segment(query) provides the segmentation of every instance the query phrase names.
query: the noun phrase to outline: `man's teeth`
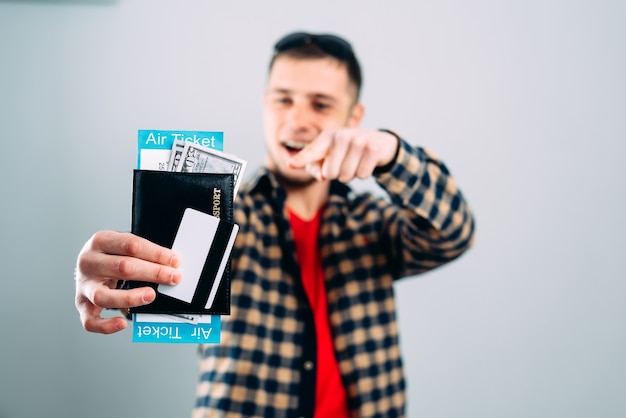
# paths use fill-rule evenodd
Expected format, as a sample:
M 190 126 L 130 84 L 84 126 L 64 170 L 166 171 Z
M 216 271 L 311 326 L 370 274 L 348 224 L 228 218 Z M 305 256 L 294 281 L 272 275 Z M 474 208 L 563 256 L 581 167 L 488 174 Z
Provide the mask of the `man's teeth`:
M 306 144 L 301 142 L 297 142 L 287 141 L 286 143 L 285 141 L 285 146 L 291 149 L 300 150 L 304 148 Z

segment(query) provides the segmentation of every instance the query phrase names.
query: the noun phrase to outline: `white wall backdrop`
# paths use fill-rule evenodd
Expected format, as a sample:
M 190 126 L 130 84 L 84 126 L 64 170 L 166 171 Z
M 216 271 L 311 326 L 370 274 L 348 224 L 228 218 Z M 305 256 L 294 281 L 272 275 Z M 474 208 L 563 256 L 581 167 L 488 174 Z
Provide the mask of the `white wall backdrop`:
M 252 168 L 263 163 L 261 98 L 272 42 L 289 30 L 335 31 L 351 39 L 364 66 L 365 127 L 394 129 L 411 142 L 432 148 L 446 161 L 476 212 L 477 245 L 457 262 L 433 272 L 398 283 L 398 305 L 408 382 L 409 418 L 626 417 L 626 233 L 624 165 L 626 145 L 626 3 L 619 0 L 340 1 L 294 2 L 289 1 L 133 0 L 0 1 L 0 131 L 2 136 L 0 244 L 0 418 L 65 417 L 187 417 L 193 404 L 196 379 L 195 346 L 132 345 L 129 331 L 111 337 L 84 333 L 73 305 L 73 270 L 78 249 L 98 228 L 129 230 L 131 181 L 138 129 L 224 130 L 226 150 L 247 159 Z

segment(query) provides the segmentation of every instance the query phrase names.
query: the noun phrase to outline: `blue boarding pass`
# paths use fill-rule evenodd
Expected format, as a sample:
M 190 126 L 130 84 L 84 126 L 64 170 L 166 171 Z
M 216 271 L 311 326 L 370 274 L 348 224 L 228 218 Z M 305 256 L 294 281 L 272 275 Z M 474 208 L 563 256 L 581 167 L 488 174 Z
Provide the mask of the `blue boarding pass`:
M 215 131 L 152 130 L 138 130 L 138 142 L 137 169 L 144 169 L 166 171 L 168 170 L 168 164 L 174 142 L 179 141 L 189 142 L 223 152 L 224 138 L 223 132 Z
M 216 315 L 202 315 L 195 317 L 191 316 L 187 317 L 171 315 L 134 314 L 133 319 L 133 342 L 158 343 L 192 343 L 217 344 L 220 342 L 221 320 L 220 316 Z

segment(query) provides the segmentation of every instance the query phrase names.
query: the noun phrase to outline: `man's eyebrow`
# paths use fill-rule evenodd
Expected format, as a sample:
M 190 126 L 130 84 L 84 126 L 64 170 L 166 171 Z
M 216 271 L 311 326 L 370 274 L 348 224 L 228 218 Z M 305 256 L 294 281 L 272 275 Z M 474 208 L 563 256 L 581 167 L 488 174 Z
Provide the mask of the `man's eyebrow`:
M 269 93 L 276 94 L 291 94 L 292 92 L 291 90 L 282 88 L 276 88 L 269 90 Z
M 328 95 L 321 93 L 313 93 L 308 95 L 308 97 L 315 99 L 319 99 L 327 101 L 336 102 L 337 102 L 337 100 L 334 96 Z
M 338 102 L 337 98 L 331 95 L 326 94 L 322 93 L 309 93 L 305 95 L 310 99 L 323 100 L 333 102 Z M 268 91 L 269 94 L 283 95 L 290 95 L 294 94 L 294 91 L 284 88 L 274 88 Z

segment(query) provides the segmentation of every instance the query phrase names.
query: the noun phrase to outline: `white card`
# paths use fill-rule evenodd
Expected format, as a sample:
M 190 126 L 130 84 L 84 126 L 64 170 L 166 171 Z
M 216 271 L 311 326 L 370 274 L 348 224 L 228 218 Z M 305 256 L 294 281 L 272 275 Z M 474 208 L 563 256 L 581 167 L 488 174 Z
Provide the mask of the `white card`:
M 223 247 L 223 254 L 220 259 L 214 261 L 221 263 L 213 280 L 207 304 L 206 309 L 211 307 L 216 294 L 239 227 L 234 223 L 228 242 L 215 242 L 216 232 L 221 222 L 227 222 L 216 217 L 188 207 L 182 217 L 172 248 L 179 256 L 181 260 L 179 268 L 182 278 L 181 282 L 176 286 L 159 285 L 157 289 L 161 293 L 185 302 L 191 303 L 212 246 Z

